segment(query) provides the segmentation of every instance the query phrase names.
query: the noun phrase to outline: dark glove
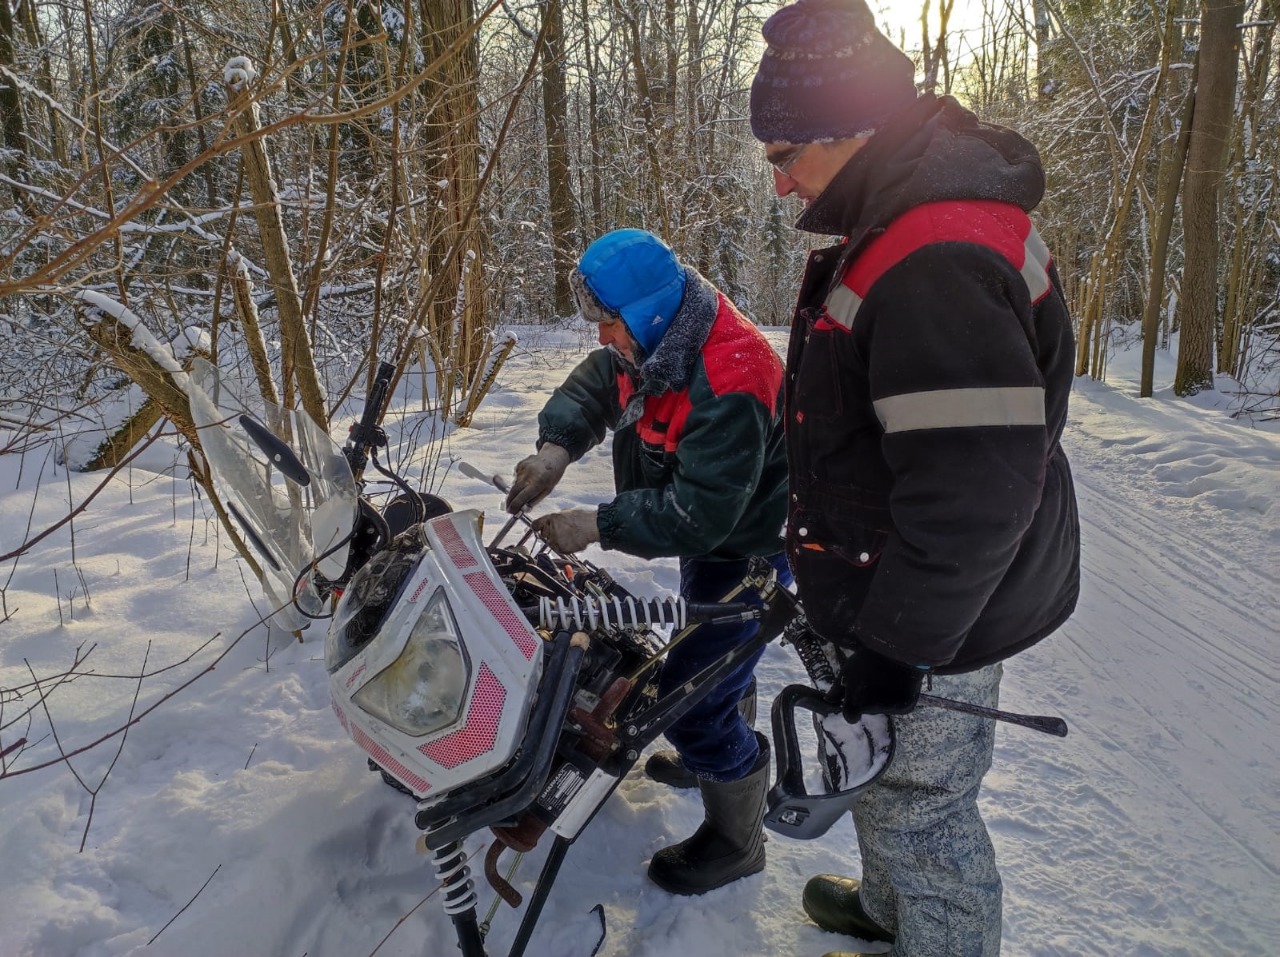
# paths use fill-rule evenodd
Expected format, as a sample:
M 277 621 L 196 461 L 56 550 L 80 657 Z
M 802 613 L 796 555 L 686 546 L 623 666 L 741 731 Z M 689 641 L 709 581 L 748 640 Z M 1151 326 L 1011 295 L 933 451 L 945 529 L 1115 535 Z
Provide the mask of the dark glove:
M 553 513 L 534 520 L 532 524 L 535 531 L 540 534 L 553 549 L 563 554 L 573 554 L 600 540 L 600 534 L 597 521 L 597 509 L 576 509 Z
M 878 654 L 860 643 L 855 644 L 828 696 L 829 701 L 840 703 L 842 712 L 847 722 L 856 722 L 866 713 L 900 715 L 909 713 L 916 707 L 926 671 Z
M 508 493 L 506 504 L 508 512 L 515 513 L 538 502 L 554 488 L 562 477 L 570 462 L 570 455 L 563 447 L 546 441 L 535 455 L 525 458 L 516 465 L 513 480 Z

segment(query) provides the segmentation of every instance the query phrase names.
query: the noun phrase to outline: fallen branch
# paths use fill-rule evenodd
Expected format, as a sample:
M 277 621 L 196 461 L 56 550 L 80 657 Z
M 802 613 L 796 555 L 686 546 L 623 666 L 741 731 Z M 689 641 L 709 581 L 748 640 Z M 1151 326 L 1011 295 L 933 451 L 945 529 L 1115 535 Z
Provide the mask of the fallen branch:
M 146 943 L 149 947 L 160 935 L 169 926 L 179 917 L 185 912 L 208 885 L 223 865 L 219 864 L 213 872 L 196 893 L 172 918 Z

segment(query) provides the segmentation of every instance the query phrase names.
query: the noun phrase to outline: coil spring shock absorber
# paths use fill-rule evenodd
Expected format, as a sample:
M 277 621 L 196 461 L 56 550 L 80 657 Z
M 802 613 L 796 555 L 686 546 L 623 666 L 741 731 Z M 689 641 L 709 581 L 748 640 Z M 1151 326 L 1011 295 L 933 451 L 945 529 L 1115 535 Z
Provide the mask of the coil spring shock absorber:
M 461 841 L 453 841 L 434 851 L 433 860 L 437 879 L 443 891 L 443 908 L 454 924 L 460 951 L 464 957 L 486 957 L 482 935 L 479 929 L 476 910 L 478 900 L 471 872 Z M 424 843 L 430 832 L 450 822 L 440 821 L 426 828 L 423 838 Z
M 584 598 L 574 597 L 570 599 L 542 597 L 539 601 L 539 618 L 541 627 L 551 630 L 574 628 L 592 630 L 597 628 L 671 626 L 680 631 L 687 625 L 687 603 L 682 597 L 673 596 L 663 599 L 637 599 L 633 597 L 598 597 L 589 595 Z
M 833 686 L 836 677 L 834 664 L 823 643 L 809 627 L 803 615 L 797 615 L 785 628 L 782 638 L 784 644 L 789 642 L 794 646 L 802 664 L 814 685 L 819 691 L 826 692 Z

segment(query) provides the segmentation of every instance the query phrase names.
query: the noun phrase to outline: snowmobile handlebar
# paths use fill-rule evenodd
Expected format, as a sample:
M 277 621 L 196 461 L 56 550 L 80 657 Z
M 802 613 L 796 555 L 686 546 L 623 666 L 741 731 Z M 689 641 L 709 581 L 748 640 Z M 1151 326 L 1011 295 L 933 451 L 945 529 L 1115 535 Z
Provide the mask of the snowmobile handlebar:
M 343 451 L 355 479 L 359 481 L 365 467 L 369 451 L 386 444 L 386 437 L 378 423 L 396 368 L 392 363 L 381 361 L 360 419 L 350 430 L 348 442 Z
M 250 438 L 284 476 L 300 487 L 308 487 L 311 483 L 311 476 L 292 448 L 251 415 L 246 413 L 239 416 L 238 422 Z
M 810 679 L 818 688 L 828 692 L 836 680 L 836 674 L 847 652 L 841 650 L 821 638 L 810 628 L 801 611 L 788 624 L 782 641 L 792 644 L 800 658 Z M 1045 715 L 1028 715 L 1010 712 L 926 693 L 919 695 L 919 704 L 995 719 L 1059 737 L 1067 737 L 1068 724 L 1061 717 Z

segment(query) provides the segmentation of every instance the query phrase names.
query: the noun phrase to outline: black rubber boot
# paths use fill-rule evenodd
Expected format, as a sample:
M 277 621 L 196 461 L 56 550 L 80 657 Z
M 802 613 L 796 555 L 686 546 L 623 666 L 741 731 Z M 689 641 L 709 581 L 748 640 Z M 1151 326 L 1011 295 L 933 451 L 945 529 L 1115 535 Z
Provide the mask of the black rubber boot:
M 697 776 L 686 768 L 679 754 L 673 750 L 665 750 L 652 754 L 644 766 L 644 773 L 653 780 L 677 789 L 690 789 L 698 785 Z M 756 683 L 754 677 L 747 687 L 737 707 L 748 727 L 754 727 L 757 709 Z
M 655 884 L 673 894 L 686 895 L 701 894 L 763 870 L 766 860 L 762 822 L 769 779 L 769 748 L 767 739 L 757 733 L 760 755 L 749 773 L 740 780 L 729 782 L 698 781 L 705 810 L 704 821 L 690 838 L 655 853 L 648 868 L 648 876 Z
M 802 894 L 802 905 L 807 915 L 821 928 L 827 931 L 871 941 L 892 942 L 894 935 L 874 921 L 863 908 L 860 901 L 860 880 L 825 874 L 813 877 L 807 883 Z
M 696 787 L 698 782 L 696 775 L 687 768 L 677 752 L 673 750 L 663 750 L 655 753 L 649 757 L 644 766 L 644 773 L 654 781 L 678 789 L 690 789 Z

